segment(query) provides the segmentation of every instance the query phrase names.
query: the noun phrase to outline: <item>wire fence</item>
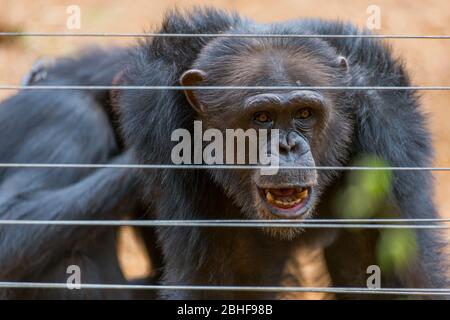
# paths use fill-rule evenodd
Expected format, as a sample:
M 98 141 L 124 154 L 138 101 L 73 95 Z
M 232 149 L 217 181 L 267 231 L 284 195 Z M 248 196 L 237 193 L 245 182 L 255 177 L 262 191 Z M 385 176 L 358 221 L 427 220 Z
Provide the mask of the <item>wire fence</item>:
M 0 90 L 178 90 L 176 91 L 185 90 L 286 90 L 290 91 L 295 90 L 366 90 L 391 91 L 409 91 L 413 90 L 434 91 L 446 91 L 450 90 L 450 86 L 97 86 L 57 85 L 0 85 Z
M 211 38 L 223 37 L 232 38 L 302 38 L 349 39 L 408 39 L 412 40 L 416 39 L 429 40 L 446 40 L 450 39 L 450 35 L 402 35 L 388 34 L 384 35 L 376 34 L 271 34 L 249 33 L 157 33 L 153 32 L 135 33 L 120 33 L 94 32 L 90 33 L 72 32 L 0 32 L 0 37 L 84 37 L 145 37 L 188 38 L 198 38 L 196 37 Z
M 299 166 L 251 165 L 206 165 L 200 164 L 198 165 L 180 164 L 111 164 L 107 163 L 103 164 L 82 164 L 74 163 L 70 164 L 66 163 L 0 163 L 0 168 L 53 168 L 94 169 L 109 168 L 118 169 L 165 169 L 192 170 L 207 169 L 230 170 L 268 169 L 275 168 L 282 170 L 326 170 L 349 171 L 450 171 L 450 167 L 399 167 L 381 166 L 383 167 L 371 166 Z
M 248 292 L 291 292 L 295 293 L 304 292 L 332 293 L 343 294 L 358 294 L 381 295 L 424 295 L 428 296 L 437 295 L 439 296 L 450 295 L 450 289 L 434 288 L 435 289 L 421 288 L 374 288 L 340 287 L 292 287 L 270 286 L 240 286 L 206 285 L 202 286 L 186 285 L 138 285 L 116 284 L 79 284 L 79 289 L 92 290 L 92 289 L 111 290 L 168 290 L 191 291 L 225 291 Z M 68 283 L 50 283 L 28 282 L 0 282 L 0 288 L 19 289 L 68 289 Z
M 0 220 L 0 226 L 46 225 L 69 226 L 107 226 L 114 227 L 125 226 L 148 227 L 177 227 L 280 228 L 369 229 L 450 229 L 450 219 L 441 218 L 429 219 L 377 219 L 308 219 L 298 221 L 278 219 L 274 220 L 109 220 L 42 220 L 8 219 Z M 165 290 L 210 291 L 271 292 L 313 292 L 345 294 L 392 295 L 406 295 L 437 296 L 450 295 L 450 288 L 379 288 L 375 289 L 348 287 L 293 287 L 271 286 L 177 285 L 141 285 L 119 284 L 80 284 L 80 289 L 123 290 Z M 0 37 L 140 37 L 194 38 L 196 37 L 209 38 L 228 37 L 233 38 L 293 38 L 353 39 L 450 40 L 450 35 L 401 35 L 389 34 L 385 35 L 369 34 L 250 34 L 228 33 L 77 33 L 51 32 L 0 32 Z M 2 84 L 0 90 L 186 90 L 190 89 L 203 90 L 297 90 L 301 89 L 318 90 L 359 90 L 404 91 L 416 90 L 431 91 L 450 91 L 450 86 L 291 86 L 118 86 L 114 85 L 102 86 L 67 85 L 22 85 Z M 75 168 L 158 169 L 267 169 L 269 166 L 227 165 L 120 164 L 13 163 L 0 163 L 0 168 Z M 415 167 L 411 166 L 399 167 L 330 166 L 305 167 L 301 166 L 281 166 L 280 169 L 358 171 L 363 170 L 386 171 L 450 171 L 450 167 Z M 0 288 L 19 289 L 68 289 L 68 283 L 14 282 L 4 281 L 0 283 Z
M 449 219 L 429 219 L 427 224 L 417 222 L 424 222 L 411 219 L 399 219 L 396 221 L 389 221 L 394 219 L 363 219 L 347 220 L 350 222 L 343 222 L 339 219 L 320 219 L 296 221 L 294 220 L 213 220 L 16 220 L 11 219 L 7 220 L 0 220 L 0 225 L 48 225 L 71 226 L 112 226 L 161 227 L 204 227 L 227 228 L 277 228 L 328 229 L 450 229 Z M 362 221 L 366 223 L 357 223 L 357 221 Z M 381 220 L 385 223 L 376 223 Z

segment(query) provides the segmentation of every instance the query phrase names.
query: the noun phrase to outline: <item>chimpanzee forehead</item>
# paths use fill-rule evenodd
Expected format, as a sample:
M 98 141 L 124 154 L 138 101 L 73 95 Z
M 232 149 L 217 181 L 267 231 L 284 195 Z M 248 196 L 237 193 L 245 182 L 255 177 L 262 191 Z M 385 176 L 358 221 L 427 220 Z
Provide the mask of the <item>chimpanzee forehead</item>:
M 298 85 L 323 86 L 330 85 L 334 77 L 333 74 L 338 72 L 329 59 L 325 59 L 320 55 L 315 55 L 310 52 L 302 51 L 302 47 L 287 47 L 277 46 L 276 43 L 267 42 L 249 41 L 247 46 L 241 46 L 240 52 L 238 47 L 233 53 L 226 50 L 210 50 L 206 52 L 200 60 L 198 66 L 206 72 L 208 76 L 208 83 L 216 85 L 249 86 L 267 86 Z

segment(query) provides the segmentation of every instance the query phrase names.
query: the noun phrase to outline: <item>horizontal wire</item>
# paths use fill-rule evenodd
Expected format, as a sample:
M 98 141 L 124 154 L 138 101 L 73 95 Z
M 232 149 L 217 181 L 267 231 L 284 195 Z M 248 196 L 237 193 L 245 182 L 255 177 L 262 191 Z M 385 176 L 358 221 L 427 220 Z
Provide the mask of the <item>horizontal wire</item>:
M 293 221 L 287 222 L 276 222 L 268 220 L 261 221 L 255 220 L 241 220 L 238 222 L 231 220 L 143 220 L 18 220 L 9 219 L 5 220 L 0 220 L 0 225 L 42 225 L 79 226 L 128 226 L 151 227 L 157 226 L 160 227 L 205 227 L 234 228 L 289 228 L 340 229 L 450 229 L 450 225 L 424 224 L 391 224 L 367 223 L 363 224 L 351 223 L 324 223 L 319 220 L 311 220 L 315 222 L 308 222 L 304 221 L 298 222 Z M 440 219 L 439 222 L 449 222 L 449 219 Z
M 351 38 L 388 39 L 432 39 L 439 40 L 450 39 L 450 35 L 401 35 L 389 34 L 385 35 L 375 34 L 297 34 L 279 34 L 231 33 L 157 33 L 153 32 L 145 33 L 108 33 L 104 32 L 80 33 L 54 32 L 0 32 L 0 37 L 82 37 L 168 37 L 172 38 L 175 37 L 184 38 L 207 37 L 251 38 L 345 38 L 343 39 Z
M 450 86 L 114 86 L 66 85 L 47 85 L 43 86 L 39 85 L 7 85 L 0 85 L 0 90 L 297 90 L 301 89 L 308 90 L 369 90 L 392 91 L 426 90 L 433 91 L 445 91 L 450 90 Z
M 97 169 L 102 168 L 125 169 L 207 169 L 232 169 L 236 170 L 253 169 L 258 169 L 271 170 L 275 169 L 286 170 L 286 169 L 293 170 L 329 170 L 352 171 L 450 171 L 450 167 L 378 167 L 356 166 L 274 166 L 250 165 L 193 165 L 158 164 L 92 164 L 62 163 L 55 163 L 51 164 L 47 163 L 0 163 L 0 168 L 90 168 Z
M 365 218 L 347 219 L 343 218 L 331 219 L 323 219 L 310 218 L 299 221 L 305 223 L 353 223 L 357 222 L 362 223 L 370 223 L 374 222 L 378 223 L 382 223 L 425 222 L 430 222 L 443 223 L 450 222 L 450 218 Z M 229 222 L 242 223 L 249 222 L 272 223 L 286 223 L 299 222 L 294 220 L 290 219 L 225 219 L 189 220 L 181 220 L 183 221 L 206 222 Z M 80 221 L 94 221 L 92 220 L 77 220 Z M 102 221 L 115 221 L 113 220 L 99 220 Z M 173 220 L 159 220 L 162 221 L 175 221 Z M 43 221 L 41 220 L 29 220 L 32 221 Z M 78 221 L 76 220 L 67 220 L 70 221 Z M 127 221 L 134 221 L 132 220 L 124 220 Z M 23 219 L 18 221 L 24 221 Z M 55 221 L 61 221 L 60 219 Z M 155 221 L 160 221 L 158 220 L 152 220 Z
M 229 291 L 252 292 L 314 292 L 331 293 L 354 294 L 367 294 L 382 295 L 386 294 L 397 295 L 450 295 L 450 289 L 444 288 L 379 288 L 373 289 L 369 288 L 347 287 L 291 287 L 269 286 L 228 286 L 206 285 L 136 285 L 111 284 L 79 284 L 80 289 L 130 290 L 172 290 L 195 291 Z M 51 283 L 29 282 L 0 282 L 0 288 L 19 289 L 68 289 L 70 284 L 64 283 Z

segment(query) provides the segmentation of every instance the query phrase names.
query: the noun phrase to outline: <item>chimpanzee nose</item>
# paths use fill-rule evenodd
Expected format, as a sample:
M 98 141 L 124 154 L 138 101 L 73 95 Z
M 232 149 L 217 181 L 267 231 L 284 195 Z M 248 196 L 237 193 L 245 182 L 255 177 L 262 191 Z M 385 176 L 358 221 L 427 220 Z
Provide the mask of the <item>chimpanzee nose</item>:
M 280 139 L 280 145 L 279 143 L 280 153 L 283 154 L 287 154 L 292 153 L 300 155 L 302 155 L 310 150 L 307 142 L 298 132 L 294 131 L 290 131 L 287 135 L 283 135 Z

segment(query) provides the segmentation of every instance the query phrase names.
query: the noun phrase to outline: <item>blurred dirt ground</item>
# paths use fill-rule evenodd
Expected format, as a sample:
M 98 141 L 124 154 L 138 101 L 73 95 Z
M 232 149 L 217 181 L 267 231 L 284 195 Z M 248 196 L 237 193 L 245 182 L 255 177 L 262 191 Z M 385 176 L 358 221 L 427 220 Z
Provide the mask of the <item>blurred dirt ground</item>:
M 80 5 L 81 11 L 81 32 L 137 32 L 153 30 L 158 26 L 166 10 L 175 7 L 188 8 L 194 5 L 206 5 L 233 10 L 262 22 L 269 22 L 304 17 L 318 17 L 351 21 L 361 27 L 365 26 L 368 15 L 365 10 L 371 5 L 378 5 L 381 10 L 381 28 L 377 33 L 384 34 L 450 35 L 450 2 L 446 0 L 390 0 L 260 0 L 219 0 L 215 1 L 135 0 L 131 2 L 116 0 L 34 0 L 0 0 L 0 31 L 57 32 L 69 32 L 66 27 L 67 11 L 68 5 Z M 0 39 L 0 84 L 18 84 L 21 77 L 37 58 L 44 56 L 56 56 L 75 52 L 85 45 L 92 44 L 105 46 L 113 44 L 127 45 L 135 43 L 131 38 L 102 38 L 24 37 L 11 39 Z M 414 85 L 429 86 L 450 85 L 450 40 L 389 40 L 396 54 L 403 57 L 412 76 Z M 450 92 L 440 91 L 428 91 L 423 93 L 423 107 L 430 117 L 429 125 L 432 131 L 436 150 L 435 166 L 450 166 L 450 127 L 447 123 L 450 119 Z M 149 269 L 149 264 L 139 250 L 139 243 L 129 229 L 125 229 L 122 233 L 120 244 L 120 258 L 128 277 L 134 277 L 146 274 Z M 450 217 L 450 172 L 436 172 L 436 202 L 443 217 Z M 0 91 L 0 100 L 13 92 Z M 417 186 L 418 193 L 422 186 Z M 387 127 L 382 130 L 391 130 Z

